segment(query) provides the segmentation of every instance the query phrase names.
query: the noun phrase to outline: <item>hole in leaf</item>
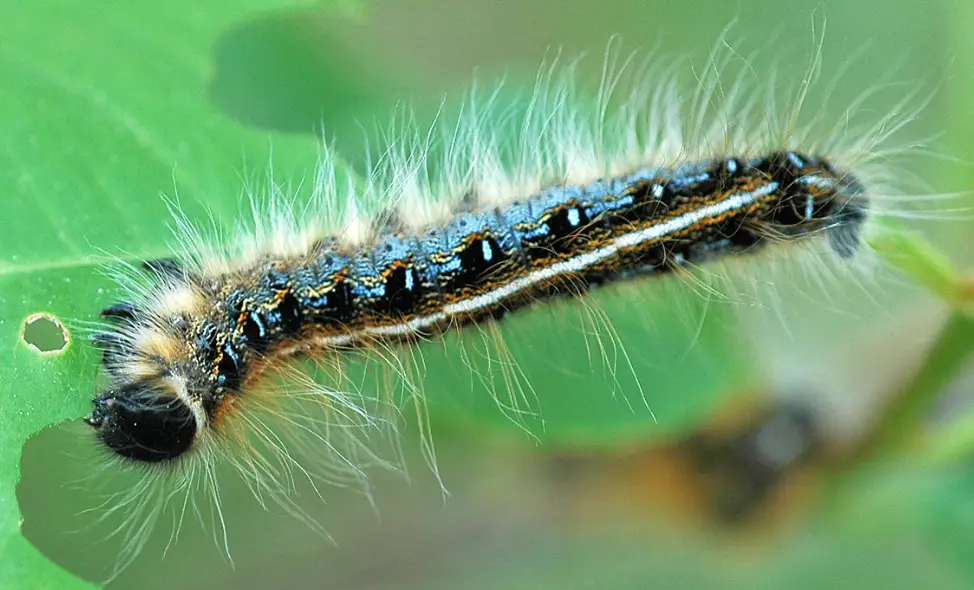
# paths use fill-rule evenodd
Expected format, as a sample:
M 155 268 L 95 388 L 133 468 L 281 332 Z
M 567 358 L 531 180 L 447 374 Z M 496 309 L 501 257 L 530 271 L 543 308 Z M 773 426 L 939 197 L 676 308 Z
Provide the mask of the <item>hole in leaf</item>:
M 28 345 L 39 352 L 47 354 L 57 354 L 66 349 L 69 341 L 69 335 L 66 329 L 55 316 L 43 313 L 37 313 L 28 317 L 25 321 L 22 338 Z

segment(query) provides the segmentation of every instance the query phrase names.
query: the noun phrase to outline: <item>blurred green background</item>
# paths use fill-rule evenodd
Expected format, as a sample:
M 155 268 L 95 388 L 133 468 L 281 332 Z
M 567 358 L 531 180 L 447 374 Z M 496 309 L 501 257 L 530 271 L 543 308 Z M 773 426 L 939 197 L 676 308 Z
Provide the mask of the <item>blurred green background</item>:
M 410 477 L 373 473 L 374 508 L 353 490 L 327 490 L 327 504 L 310 497 L 302 505 L 326 526 L 334 545 L 274 507 L 265 512 L 229 474 L 223 493 L 234 564 L 227 563 L 207 526 L 189 523 L 162 560 L 170 529 L 164 521 L 139 559 L 113 583 L 117 588 L 788 588 L 969 588 L 974 582 L 974 482 L 962 435 L 950 460 L 896 456 L 857 462 L 848 458 L 890 397 L 910 382 L 947 315 L 946 307 L 903 278 L 830 282 L 823 291 L 806 291 L 810 278 L 786 269 L 778 276 L 781 315 L 768 320 L 766 310 L 714 305 L 670 282 L 602 291 L 596 295 L 635 360 L 633 371 L 616 366 L 619 383 L 607 384 L 613 366 L 591 366 L 577 306 L 566 301 L 519 313 L 503 323 L 504 337 L 537 391 L 520 426 L 507 418 L 450 353 L 454 341 L 424 349 L 434 440 L 448 499 L 424 463 L 415 427 L 402 436 Z M 732 37 L 764 52 L 754 57 L 754 70 L 797 74 L 825 16 L 824 74 L 849 66 L 829 104 L 836 110 L 887 78 L 938 90 L 910 137 L 938 136 L 934 146 L 957 160 L 922 158 L 915 170 L 936 194 L 971 187 L 974 67 L 974 8 L 966 1 L 701 1 L 463 0 L 290 2 L 274 0 L 104 4 L 43 0 L 26 5 L 4 0 L 0 37 L 0 327 L 11 351 L 0 393 L 0 483 L 0 571 L 12 587 L 53 587 L 35 553 L 13 537 L 17 526 L 12 486 L 22 466 L 17 493 L 25 537 L 53 561 L 86 580 L 101 580 L 120 547 L 109 523 L 95 523 L 102 494 L 131 480 L 101 469 L 80 422 L 96 389 L 97 355 L 78 343 L 83 322 L 120 294 L 99 267 L 111 255 L 133 260 L 164 255 L 170 237 L 163 194 L 177 197 L 188 218 L 205 223 L 209 211 L 227 227 L 237 216 L 242 185 L 258 182 L 270 161 L 277 181 L 308 179 L 322 128 L 350 173 L 362 173 L 364 129 L 385 122 L 400 101 L 416 108 L 420 120 L 429 120 L 444 94 L 458 99 L 475 72 L 484 81 L 508 74 L 511 87 L 530 82 L 539 63 L 559 47 L 565 55 L 590 54 L 579 74 L 596 84 L 606 43 L 618 34 L 628 48 L 691 56 L 701 66 L 719 33 L 736 18 Z M 743 523 L 719 523 L 710 504 L 720 482 L 699 474 L 680 442 L 713 422 L 718 411 L 747 416 L 751 407 L 796 395 L 820 419 L 825 450 L 783 481 Z M 74 328 L 75 341 L 62 356 L 41 357 L 20 342 L 22 319 L 35 312 L 52 312 Z M 970 221 L 917 223 L 961 268 L 970 265 Z M 909 425 L 938 432 L 964 406 L 974 378 L 945 376 L 939 415 Z M 952 371 L 969 349 L 970 332 L 959 331 L 947 345 Z M 646 388 L 646 406 L 638 396 L 632 372 Z M 477 351 L 478 336 L 455 344 Z M 877 118 L 890 103 L 876 102 Z

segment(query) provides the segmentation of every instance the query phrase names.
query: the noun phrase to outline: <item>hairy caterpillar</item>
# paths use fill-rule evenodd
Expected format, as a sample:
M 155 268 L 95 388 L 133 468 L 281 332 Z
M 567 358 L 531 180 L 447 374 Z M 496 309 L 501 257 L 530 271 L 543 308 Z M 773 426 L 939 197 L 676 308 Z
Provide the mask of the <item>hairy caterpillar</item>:
M 581 296 L 593 286 L 680 269 L 782 243 L 825 244 L 830 257 L 847 260 L 860 252 L 862 232 L 886 189 L 878 165 L 889 153 L 883 146 L 915 113 L 895 111 L 864 126 L 801 117 L 811 74 L 786 109 L 749 87 L 742 76 L 725 88 L 715 73 L 728 65 L 715 57 L 687 101 L 683 77 L 663 68 L 636 75 L 628 96 L 615 105 L 624 69 L 607 68 L 593 107 L 577 96 L 571 70 L 544 69 L 521 117 L 514 121 L 491 101 L 472 100 L 455 125 L 444 124 L 390 143 L 363 186 L 340 187 L 326 150 L 315 180 L 315 197 L 307 207 L 253 197 L 254 221 L 249 234 L 232 244 L 211 243 L 181 220 L 182 248 L 172 259 L 155 260 L 120 277 L 130 291 L 127 299 L 101 312 L 110 323 L 94 340 L 103 348 L 106 381 L 87 420 L 104 446 L 122 461 L 146 468 L 147 478 L 111 511 L 139 509 L 146 519 L 132 524 L 130 555 L 136 552 L 159 512 L 179 495 L 156 484 L 177 473 L 177 490 L 187 494 L 202 484 L 220 510 L 214 464 L 230 461 L 259 497 L 270 497 L 301 513 L 286 496 L 292 478 L 343 483 L 362 481 L 369 464 L 385 464 L 369 439 L 388 425 L 374 406 L 383 404 L 383 393 L 362 392 L 343 375 L 345 355 L 371 354 L 403 380 L 411 395 L 422 404 L 419 363 L 404 350 L 447 331 L 487 325 L 515 309 L 561 295 Z M 346 387 L 326 388 L 303 381 L 289 365 L 297 355 L 310 355 Z M 306 388 L 293 396 L 269 375 L 277 371 Z M 268 425 L 247 406 L 258 407 L 286 424 L 283 430 Z M 444 152 L 441 163 L 429 161 L 435 147 Z
M 271 254 L 262 260 L 212 276 L 167 260 L 147 263 L 161 275 L 159 300 L 135 304 L 127 302 L 104 309 L 101 315 L 117 319 L 118 330 L 101 334 L 96 341 L 105 347 L 104 366 L 116 381 L 95 400 L 95 410 L 88 420 L 109 448 L 127 458 L 147 462 L 172 460 L 189 451 L 199 435 L 229 412 L 253 372 L 262 373 L 261 363 L 318 347 L 329 349 L 369 345 L 375 341 L 426 338 L 456 326 L 499 317 L 522 305 L 558 294 L 578 294 L 596 284 L 754 248 L 774 232 L 783 237 L 799 237 L 825 230 L 836 253 L 847 258 L 855 253 L 866 208 L 863 188 L 855 178 L 811 156 L 788 151 L 747 160 L 735 158 L 668 169 L 651 169 L 593 184 L 553 189 L 506 207 L 478 208 L 418 237 L 394 228 L 365 249 L 322 237 L 298 255 Z

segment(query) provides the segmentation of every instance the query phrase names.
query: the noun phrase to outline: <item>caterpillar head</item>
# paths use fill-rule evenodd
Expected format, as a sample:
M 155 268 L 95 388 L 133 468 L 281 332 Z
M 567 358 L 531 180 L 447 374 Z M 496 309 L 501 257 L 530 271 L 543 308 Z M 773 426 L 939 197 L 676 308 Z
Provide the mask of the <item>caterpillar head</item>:
M 110 451 L 123 458 L 145 463 L 154 463 L 176 459 L 189 451 L 198 432 L 199 422 L 194 412 L 179 394 L 178 388 L 185 388 L 184 383 L 168 377 L 160 364 L 159 355 L 146 355 L 141 371 L 132 371 L 133 358 L 138 358 L 135 340 L 131 335 L 140 325 L 139 318 L 140 314 L 135 305 L 123 302 L 104 309 L 100 314 L 116 323 L 114 329 L 96 335 L 93 340 L 103 351 L 103 364 L 112 378 L 112 384 L 93 399 L 93 411 L 84 421 L 96 430 L 99 439 Z
M 808 233 L 809 225 L 820 226 L 826 233 L 829 245 L 835 254 L 843 258 L 852 258 L 859 248 L 863 226 L 867 219 L 869 206 L 865 187 L 853 174 L 836 170 L 824 159 L 793 152 L 787 152 L 770 156 L 768 173 L 780 184 L 785 193 L 772 215 L 776 228 L 787 235 L 794 233 Z
M 189 450 L 197 433 L 197 424 L 192 411 L 175 393 L 155 383 L 135 382 L 104 391 L 93 400 L 94 408 L 86 423 L 95 428 L 101 441 L 113 452 L 125 458 L 148 463 L 153 463 L 175 459 Z

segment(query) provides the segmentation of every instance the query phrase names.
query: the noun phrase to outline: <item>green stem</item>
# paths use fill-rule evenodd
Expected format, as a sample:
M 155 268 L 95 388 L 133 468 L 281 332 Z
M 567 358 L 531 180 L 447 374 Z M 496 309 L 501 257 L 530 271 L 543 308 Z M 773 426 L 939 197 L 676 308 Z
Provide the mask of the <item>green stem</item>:
M 944 253 L 916 232 L 905 229 L 899 225 L 886 220 L 877 221 L 877 226 L 869 238 L 869 246 L 888 263 L 907 273 L 914 280 L 953 307 L 970 315 L 974 315 L 974 309 L 971 304 L 974 300 L 974 283 L 960 274 Z
M 930 407 L 953 377 L 964 367 L 974 352 L 974 319 L 965 313 L 956 310 L 948 319 L 919 371 L 892 404 L 868 444 L 866 455 L 883 454 L 900 449 L 914 441 L 922 423 L 927 418 Z
M 855 460 L 893 453 L 913 442 L 931 406 L 954 376 L 962 370 L 974 349 L 974 282 L 961 276 L 944 254 L 918 234 L 885 222 L 870 238 L 870 245 L 885 260 L 902 270 L 952 307 L 953 311 L 930 350 L 920 370 L 888 407 L 885 415 L 872 435 L 854 456 Z

